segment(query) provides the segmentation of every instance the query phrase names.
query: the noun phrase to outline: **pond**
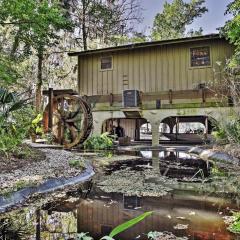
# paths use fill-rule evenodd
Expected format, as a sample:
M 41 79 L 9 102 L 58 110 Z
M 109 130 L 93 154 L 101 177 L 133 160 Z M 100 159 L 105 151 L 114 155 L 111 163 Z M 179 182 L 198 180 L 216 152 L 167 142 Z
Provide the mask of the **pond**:
M 87 232 L 96 239 L 108 234 L 114 227 L 147 211 L 153 211 L 152 215 L 133 227 L 118 235 L 116 239 L 126 240 L 133 239 L 147 239 L 147 233 L 153 231 L 170 232 L 179 237 L 185 237 L 196 240 L 229 240 L 240 239 L 237 235 L 233 234 L 228 231 L 224 222 L 224 216 L 231 215 L 231 210 L 239 210 L 239 199 L 238 192 L 230 181 L 231 177 L 228 172 L 217 168 L 212 162 L 207 162 L 183 151 L 177 151 L 173 149 L 163 151 L 146 149 L 141 151 L 130 151 L 126 154 L 133 156 L 131 160 L 114 161 L 104 166 L 104 170 L 96 174 L 91 181 L 86 182 L 75 189 L 67 192 L 51 201 L 46 201 L 38 207 L 33 205 L 1 215 L 1 234 L 4 239 L 18 239 L 20 233 L 30 239 L 76 239 L 76 233 Z M 121 155 L 127 152 L 116 152 Z M 96 162 L 96 156 L 91 158 Z

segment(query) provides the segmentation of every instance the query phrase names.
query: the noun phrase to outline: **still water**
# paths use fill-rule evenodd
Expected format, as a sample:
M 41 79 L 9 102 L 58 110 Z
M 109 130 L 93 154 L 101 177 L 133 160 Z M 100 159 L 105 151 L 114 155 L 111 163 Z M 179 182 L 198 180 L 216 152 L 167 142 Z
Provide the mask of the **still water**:
M 20 212 L 9 216 L 2 215 L 0 221 L 3 225 L 8 220 L 10 226 L 16 224 L 19 231 L 25 232 L 26 239 L 77 239 L 77 233 L 87 232 L 95 239 L 99 239 L 110 232 L 114 227 L 147 211 L 153 211 L 153 214 L 140 223 L 115 237 L 117 240 L 146 239 L 149 231 L 170 232 L 179 237 L 186 237 L 193 240 L 234 240 L 240 239 L 237 235 L 231 234 L 226 228 L 223 217 L 230 214 L 230 210 L 238 210 L 238 196 L 234 193 L 230 193 L 224 186 L 224 191 L 220 185 L 214 183 L 216 170 L 212 163 L 206 162 L 196 157 L 189 155 L 184 152 L 168 151 L 146 151 L 130 153 L 139 157 L 134 160 L 130 160 L 115 162 L 105 167 L 104 172 L 95 176 L 92 181 L 84 183 L 76 190 L 67 193 L 68 198 L 60 198 L 52 202 L 44 203 L 38 211 L 33 207 L 22 208 Z M 12 229 L 6 224 L 5 230 L 1 227 L 3 239 L 18 239 L 17 230 Z

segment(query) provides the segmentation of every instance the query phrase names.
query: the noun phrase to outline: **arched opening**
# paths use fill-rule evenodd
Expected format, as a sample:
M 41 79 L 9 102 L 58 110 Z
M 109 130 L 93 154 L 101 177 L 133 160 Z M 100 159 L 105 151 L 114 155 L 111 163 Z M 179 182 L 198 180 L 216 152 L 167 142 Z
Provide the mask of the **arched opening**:
M 214 125 L 214 120 L 211 118 L 207 116 L 172 116 L 165 118 L 161 123 L 161 124 L 165 124 L 167 127 L 161 129 L 161 135 L 165 136 L 169 141 L 179 141 L 196 143 L 200 143 L 204 141 L 208 141 L 212 138 L 211 137 L 210 135 L 213 129 Z
M 152 140 L 152 131 L 151 124 L 148 122 L 144 123 L 140 126 L 140 140 Z
M 107 132 L 108 132 L 117 136 L 118 137 L 128 137 L 132 140 L 130 141 L 138 141 L 142 140 L 141 137 L 141 126 L 145 124 L 147 124 L 147 120 L 143 118 L 111 118 L 104 121 L 102 127 L 102 133 Z

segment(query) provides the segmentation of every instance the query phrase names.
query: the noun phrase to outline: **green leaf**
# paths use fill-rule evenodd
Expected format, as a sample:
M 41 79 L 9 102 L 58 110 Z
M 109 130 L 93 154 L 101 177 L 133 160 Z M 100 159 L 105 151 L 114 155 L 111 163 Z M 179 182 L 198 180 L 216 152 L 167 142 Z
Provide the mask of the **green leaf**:
M 113 229 L 109 235 L 111 237 L 113 237 L 118 234 L 126 230 L 140 222 L 152 214 L 152 211 L 144 213 L 143 214 L 124 223 L 120 225 Z
M 101 240 L 115 240 L 113 238 L 108 236 L 105 236 L 100 239 Z

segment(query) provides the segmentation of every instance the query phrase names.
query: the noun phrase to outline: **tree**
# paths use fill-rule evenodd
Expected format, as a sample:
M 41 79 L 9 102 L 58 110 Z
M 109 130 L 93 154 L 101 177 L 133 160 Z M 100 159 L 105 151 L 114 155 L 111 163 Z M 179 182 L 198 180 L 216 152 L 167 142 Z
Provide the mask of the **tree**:
M 71 20 L 75 26 L 75 31 L 74 31 L 77 36 L 78 41 L 85 51 L 88 49 L 91 42 L 94 41 L 98 41 L 98 43 L 107 44 L 114 42 L 116 35 L 126 35 L 133 30 L 134 24 L 140 22 L 141 18 L 140 14 L 141 8 L 138 0 L 68 0 L 70 1 L 63 0 L 63 6 L 68 12 L 68 16 Z
M 0 53 L 0 86 L 6 86 L 9 84 L 18 82 L 17 81 L 17 80 L 20 76 L 13 64 L 13 62 L 6 56 Z
M 208 10 L 205 6 L 201 6 L 205 3 L 205 0 L 191 0 L 188 4 L 182 0 L 175 0 L 171 3 L 164 2 L 164 8 L 162 13 L 158 13 L 155 17 L 152 30 L 152 39 L 157 40 L 164 40 L 169 39 L 180 38 L 184 36 L 186 30 L 186 26 L 190 25 L 194 20 L 196 18 L 201 17 L 204 13 L 208 11 Z M 192 30 L 189 35 L 196 35 Z M 202 29 L 198 30 L 198 34 L 201 34 L 201 30 Z
M 43 81 L 42 74 L 44 55 L 47 48 L 57 44 L 57 40 L 60 38 L 61 30 L 70 29 L 70 23 L 66 18 L 58 0 L 52 0 L 50 4 L 48 0 L 0 0 L 0 25 L 14 25 L 14 41 L 12 46 L 11 57 L 16 58 L 23 53 L 23 54 L 28 55 L 35 53 L 38 59 L 37 70 L 36 95 L 36 110 L 39 111 L 41 106 L 41 93 Z
M 226 14 L 230 13 L 231 15 L 232 13 L 233 17 L 231 20 L 227 21 L 225 25 L 222 29 L 223 34 L 227 37 L 226 38 L 230 40 L 230 42 L 236 46 L 234 55 L 231 62 L 232 66 L 240 65 L 240 0 L 236 0 L 232 2 L 227 6 Z

